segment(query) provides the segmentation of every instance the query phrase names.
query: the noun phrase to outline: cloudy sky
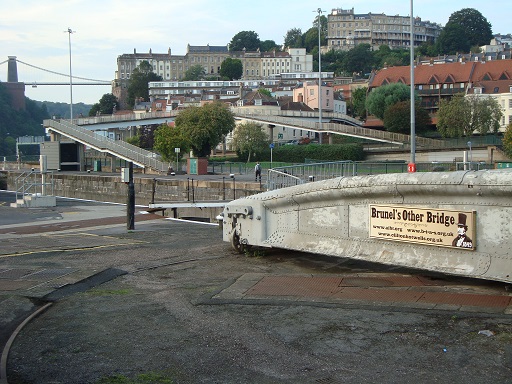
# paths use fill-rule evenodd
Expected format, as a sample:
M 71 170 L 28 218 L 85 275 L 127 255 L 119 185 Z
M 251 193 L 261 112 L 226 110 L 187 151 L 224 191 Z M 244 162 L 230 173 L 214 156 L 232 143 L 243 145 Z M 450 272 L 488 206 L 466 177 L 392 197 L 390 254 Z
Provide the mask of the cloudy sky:
M 201 0 L 150 2 L 127 0 L 68 0 L 64 2 L 55 0 L 38 1 L 32 0 L 18 1 L 0 0 L 0 62 L 6 61 L 9 56 L 15 56 L 21 61 L 46 70 L 69 75 L 69 35 L 66 31 L 70 28 L 76 33 L 71 34 L 72 74 L 79 77 L 111 81 L 115 75 L 117 56 L 124 53 L 142 52 L 165 53 L 170 47 L 173 54 L 185 55 L 187 45 L 227 45 L 234 35 L 241 31 L 255 31 L 261 40 L 272 40 L 281 45 L 287 31 L 292 28 L 299 28 L 304 32 L 311 27 L 319 7 L 328 14 L 334 8 L 354 9 L 355 13 L 381 13 L 405 16 L 410 15 L 410 1 L 368 0 L 353 0 L 349 2 L 329 1 L 293 0 L 247 2 L 242 0 Z M 451 14 L 464 8 L 476 8 L 490 22 L 494 33 L 512 33 L 510 5 L 503 0 L 488 2 L 469 0 L 416 0 L 413 11 L 415 16 L 444 25 Z M 40 86 L 36 88 L 26 85 L 26 96 L 38 101 L 70 102 L 70 86 Z M 110 86 L 77 86 L 73 86 L 73 102 L 96 103 L 103 94 L 111 92 Z M 66 77 L 46 72 L 18 63 L 19 81 L 67 81 Z M 7 81 L 7 63 L 0 65 L 0 81 Z

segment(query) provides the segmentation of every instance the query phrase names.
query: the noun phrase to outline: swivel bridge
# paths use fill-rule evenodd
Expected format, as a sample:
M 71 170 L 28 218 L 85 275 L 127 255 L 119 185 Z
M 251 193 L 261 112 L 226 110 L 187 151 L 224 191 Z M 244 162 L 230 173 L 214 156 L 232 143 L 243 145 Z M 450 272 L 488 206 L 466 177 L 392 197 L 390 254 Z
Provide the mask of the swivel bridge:
M 353 259 L 497 281 L 512 282 L 512 230 L 510 224 L 512 220 L 512 170 L 437 172 L 341 177 L 274 190 L 232 201 L 225 206 L 222 216 L 223 239 L 241 253 L 251 247 L 278 248 Z

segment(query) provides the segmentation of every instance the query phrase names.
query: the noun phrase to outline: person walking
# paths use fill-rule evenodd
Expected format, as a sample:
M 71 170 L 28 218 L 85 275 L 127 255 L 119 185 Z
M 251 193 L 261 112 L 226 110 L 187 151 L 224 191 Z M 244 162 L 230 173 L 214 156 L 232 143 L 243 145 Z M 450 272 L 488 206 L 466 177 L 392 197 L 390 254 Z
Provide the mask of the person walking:
M 260 183 L 261 181 L 261 166 L 259 162 L 258 161 L 255 167 L 255 181 L 259 180 L 257 179 L 259 178 Z

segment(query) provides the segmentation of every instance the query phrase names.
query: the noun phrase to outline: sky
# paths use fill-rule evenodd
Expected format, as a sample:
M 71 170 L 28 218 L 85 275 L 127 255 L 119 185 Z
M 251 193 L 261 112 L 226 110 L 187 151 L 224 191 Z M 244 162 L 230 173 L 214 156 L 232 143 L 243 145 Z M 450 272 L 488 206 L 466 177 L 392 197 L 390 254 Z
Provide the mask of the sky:
M 255 31 L 261 40 L 273 40 L 278 44 L 282 44 L 287 31 L 293 28 L 300 28 L 304 34 L 311 26 L 320 8 L 325 16 L 335 9 L 354 9 L 354 13 L 383 13 L 389 15 L 410 16 L 411 1 L 367 0 L 338 1 L 284 0 L 279 1 L 261 0 L 254 2 L 226 0 L 200 0 L 152 2 L 145 2 L 130 0 L 45 0 L 33 0 L 17 1 L 0 0 L 0 72 L 0 81 L 7 81 L 7 56 L 16 56 L 18 60 L 37 67 L 69 76 L 70 62 L 69 43 L 71 39 L 71 71 L 73 75 L 85 78 L 110 81 L 114 79 L 118 56 L 126 53 L 141 52 L 166 53 L 170 47 L 173 54 L 184 55 L 188 45 L 227 45 L 239 31 Z M 469 0 L 417 0 L 413 5 L 413 15 L 425 20 L 445 25 L 451 14 L 464 8 L 475 8 L 491 23 L 493 33 L 512 33 L 510 4 L 504 0 L 490 2 Z M 95 104 L 104 94 L 112 92 L 110 86 L 89 86 L 74 85 L 71 90 L 69 86 L 33 86 L 26 84 L 25 95 L 33 100 L 69 103 L 72 95 L 73 103 Z M 57 75 L 18 63 L 18 81 L 51 81 L 66 82 L 70 77 Z M 69 27 L 73 34 L 67 33 Z

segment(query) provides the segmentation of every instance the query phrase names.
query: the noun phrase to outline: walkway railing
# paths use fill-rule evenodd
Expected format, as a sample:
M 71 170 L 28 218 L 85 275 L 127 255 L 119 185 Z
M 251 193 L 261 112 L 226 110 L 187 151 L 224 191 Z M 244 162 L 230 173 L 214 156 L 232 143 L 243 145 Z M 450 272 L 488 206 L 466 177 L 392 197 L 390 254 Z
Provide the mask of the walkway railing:
M 44 120 L 44 126 L 54 131 L 88 146 L 92 147 L 101 152 L 106 152 L 142 167 L 146 168 L 150 168 L 159 172 L 165 172 L 168 168 L 168 164 L 160 161 L 155 158 L 155 154 L 151 152 L 130 144 L 124 141 L 114 140 L 104 136 L 98 135 L 94 132 L 80 127 L 66 120 Z
M 29 171 L 25 171 L 20 174 L 15 180 L 15 193 L 16 201 L 23 199 L 25 195 L 31 194 L 35 197 L 44 195 L 45 196 L 49 195 L 53 197 L 54 191 L 53 172 L 47 172 L 44 177 L 41 173 L 32 169 Z M 48 182 L 47 178 L 48 174 L 50 176 L 50 180 Z M 48 191 L 47 187 L 50 187 L 50 191 Z
M 267 186 L 267 190 L 272 190 L 305 183 L 329 179 L 337 177 L 348 176 L 352 176 L 356 174 L 355 162 L 351 161 L 340 161 L 336 162 L 321 162 L 287 166 L 277 167 L 268 170 Z
M 403 134 L 366 128 L 344 124 L 330 123 L 323 123 L 321 128 L 317 121 L 306 120 L 295 118 L 277 116 L 257 115 L 249 112 L 245 115 L 237 114 L 247 120 L 252 120 L 257 122 L 261 122 L 314 132 L 321 132 L 339 134 L 371 140 L 391 143 L 397 145 L 403 145 L 410 142 L 410 136 Z M 443 141 L 420 137 L 416 137 L 416 145 L 420 147 L 439 148 L 443 147 Z

